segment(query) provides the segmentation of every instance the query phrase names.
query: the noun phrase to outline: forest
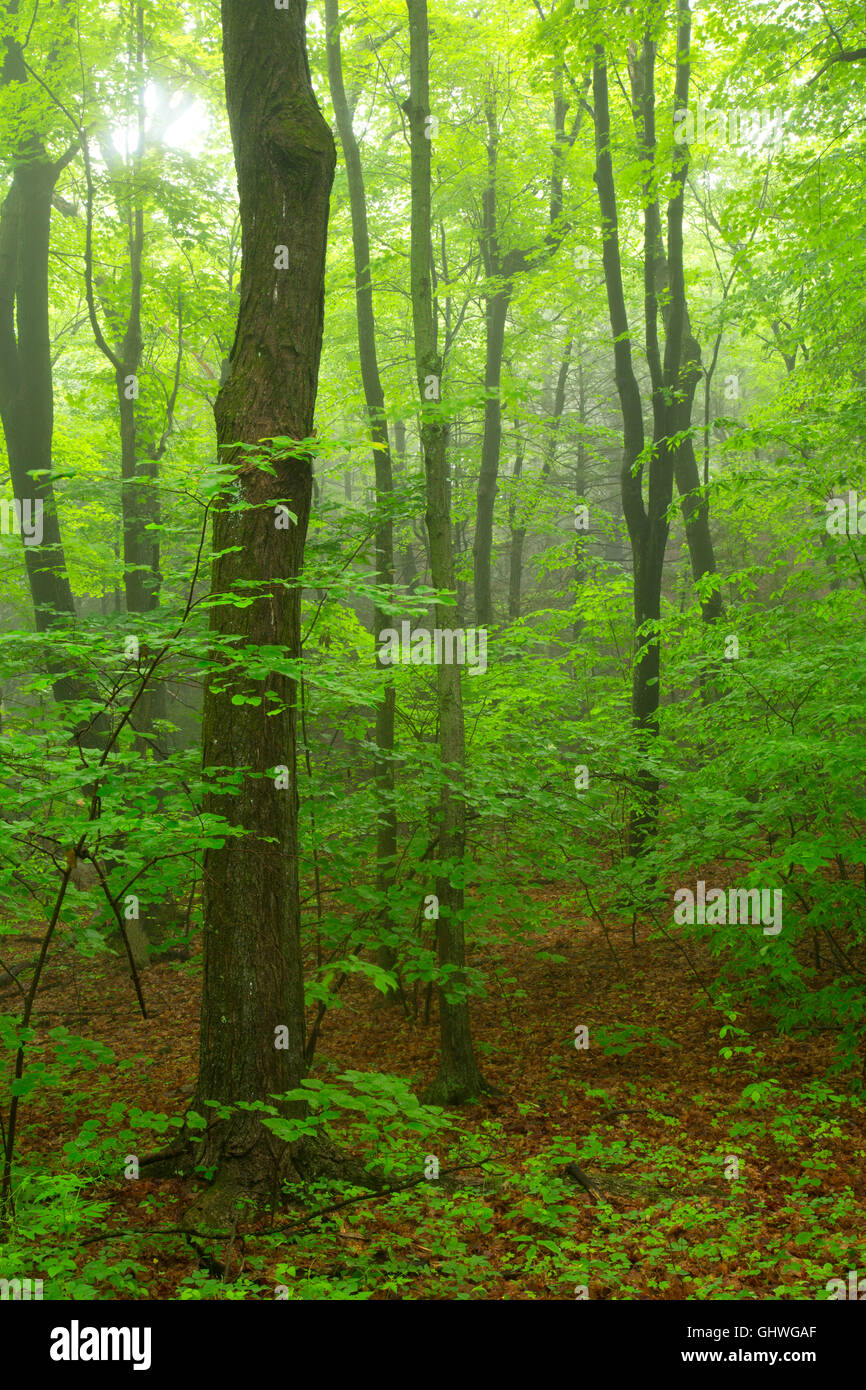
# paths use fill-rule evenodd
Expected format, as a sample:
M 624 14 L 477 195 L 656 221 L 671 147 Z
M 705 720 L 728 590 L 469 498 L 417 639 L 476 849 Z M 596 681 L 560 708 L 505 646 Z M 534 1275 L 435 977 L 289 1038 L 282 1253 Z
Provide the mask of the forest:
M 579 1301 L 746 1305 L 866 1299 L 866 14 L 844 0 L 29 0 L 0 3 L 0 1303 L 129 1303 L 323 1301 Z M 738 1359 L 810 1359 L 805 1341 L 751 1342 Z M 51 1358 L 89 1358 L 64 1332 Z

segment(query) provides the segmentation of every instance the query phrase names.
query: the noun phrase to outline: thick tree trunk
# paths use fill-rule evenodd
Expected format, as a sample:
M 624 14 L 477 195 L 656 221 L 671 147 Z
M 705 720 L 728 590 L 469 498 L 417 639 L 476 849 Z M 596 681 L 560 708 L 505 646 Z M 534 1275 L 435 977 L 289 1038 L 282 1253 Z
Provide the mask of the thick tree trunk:
M 432 291 L 430 240 L 431 196 L 431 141 L 425 137 L 425 123 L 429 113 L 429 66 L 427 0 L 407 0 L 410 34 L 410 97 L 404 108 L 409 116 L 411 143 L 411 238 L 410 267 L 415 356 L 421 406 L 421 434 L 427 486 L 426 521 L 429 539 L 432 582 L 437 591 L 455 592 L 447 459 L 447 430 L 440 400 L 431 407 L 431 378 L 441 389 L 442 363 L 438 350 Z M 443 867 L 435 885 L 439 904 L 437 938 L 439 967 L 449 971 L 449 979 L 439 986 L 440 1054 L 438 1075 L 424 1096 L 430 1103 L 459 1104 L 485 1089 L 473 1050 L 467 1002 L 450 998 L 451 983 L 459 985 L 465 962 L 462 889 L 459 868 L 465 856 L 465 804 L 459 782 L 466 762 L 460 667 L 443 661 L 437 666 L 440 754 L 445 777 L 440 797 L 438 858 Z M 435 605 L 435 623 L 440 629 L 454 626 L 454 605 L 446 602 Z
M 214 405 L 221 457 L 238 469 L 215 514 L 213 591 L 227 600 L 210 611 L 214 637 L 300 656 L 300 592 L 295 583 L 302 563 L 310 506 L 312 469 L 310 452 L 323 324 L 323 292 L 329 197 L 335 162 L 334 141 L 314 98 L 306 56 L 304 0 L 278 11 L 270 0 L 222 0 L 226 95 L 237 173 L 243 242 L 239 316 L 228 376 Z M 298 880 L 298 796 L 295 760 L 295 682 L 280 673 L 252 679 L 234 668 L 207 683 L 204 706 L 203 757 L 205 767 L 240 775 L 238 787 L 209 790 L 204 809 L 249 832 L 206 851 L 204 866 L 204 955 L 199 1072 L 194 1108 L 206 1115 L 208 1099 L 230 1106 L 283 1094 L 303 1078 L 305 1031 Z M 238 1110 L 208 1126 L 199 1160 L 218 1169 L 213 1200 L 196 1204 L 196 1214 L 219 1209 L 221 1193 L 279 1178 L 280 1160 L 271 1137 L 255 1112 Z M 303 441 L 297 448 L 273 446 L 274 475 L 254 466 L 237 444 L 255 445 L 278 436 Z M 298 517 L 287 529 L 277 525 L 279 503 Z M 275 269 L 277 246 L 289 247 L 289 270 Z M 288 768 L 288 789 L 278 789 L 273 769 Z M 235 608 L 230 598 L 235 587 L 253 605 Z M 260 700 L 258 705 L 233 706 L 237 693 Z M 228 509 L 240 501 L 249 505 L 242 512 Z
M 357 326 L 361 374 L 372 439 L 377 499 L 377 518 L 375 539 L 377 583 L 384 591 L 394 590 L 394 543 L 390 503 L 393 492 L 393 472 L 384 396 L 378 364 L 366 197 L 362 163 L 344 86 L 340 37 L 339 0 L 325 0 L 329 86 L 346 165 L 352 221 L 356 290 Z M 375 742 L 377 751 L 374 770 L 377 795 L 377 891 L 385 897 L 393 884 L 397 855 L 397 823 L 393 758 L 395 725 L 396 694 L 391 667 L 380 664 L 378 636 L 390 623 L 382 607 L 374 606 L 373 629 L 377 665 L 384 675 L 383 696 L 376 708 Z M 379 947 L 376 958 L 383 969 L 392 970 L 398 957 L 386 939 Z M 379 914 L 379 931 L 383 938 L 394 932 L 391 916 L 386 905 Z M 392 990 L 386 998 L 399 1001 L 399 990 Z

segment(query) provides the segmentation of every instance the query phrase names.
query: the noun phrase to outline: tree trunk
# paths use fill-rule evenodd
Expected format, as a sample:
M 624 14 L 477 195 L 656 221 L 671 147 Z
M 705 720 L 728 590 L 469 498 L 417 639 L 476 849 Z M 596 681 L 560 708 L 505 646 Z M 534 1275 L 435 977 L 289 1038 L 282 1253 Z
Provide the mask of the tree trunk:
M 121 504 L 126 615 L 151 613 L 159 607 L 161 582 L 159 533 L 160 509 L 158 488 L 160 448 L 153 437 L 147 442 L 139 425 L 140 372 L 143 354 L 142 323 L 143 269 L 145 238 L 145 216 L 141 198 L 141 165 L 146 152 L 146 90 L 144 5 L 136 0 L 127 53 L 137 120 L 137 145 L 130 164 L 122 159 L 106 135 L 99 142 L 113 188 L 118 219 L 126 227 L 129 277 L 129 295 L 126 323 L 119 322 L 119 316 L 108 311 L 116 332 L 117 349 L 113 352 L 101 333 L 96 334 L 96 342 L 114 369 L 121 450 Z M 152 735 L 154 719 L 165 719 L 166 702 L 164 681 L 159 679 L 145 689 L 132 721 L 135 732 Z M 146 751 L 148 739 L 138 741 L 139 752 Z
M 425 137 L 425 123 L 429 114 L 429 68 L 427 0 L 407 0 L 410 34 L 410 97 L 403 107 L 409 116 L 411 144 L 411 235 L 410 268 L 415 357 L 421 405 L 421 436 L 427 487 L 427 525 L 433 586 L 452 595 L 455 590 L 447 461 L 447 431 L 440 400 L 433 401 L 430 393 L 434 379 L 440 396 L 442 372 L 432 294 L 430 235 L 431 201 L 431 141 Z M 442 867 L 435 885 L 439 904 L 437 939 L 439 968 L 450 972 L 438 989 L 441 1046 L 437 1078 L 424 1094 L 428 1103 L 459 1104 L 486 1089 L 473 1051 L 467 1002 L 450 998 L 451 983 L 460 985 L 465 962 L 461 868 L 465 855 L 465 805 L 460 784 L 466 762 L 460 667 L 443 661 L 437 667 L 440 751 L 444 779 L 440 796 L 438 858 Z M 454 602 L 442 602 L 435 606 L 436 627 L 450 627 L 454 621 Z
M 525 442 L 520 432 L 519 420 L 515 420 L 515 430 L 517 441 L 512 479 L 512 492 L 509 505 L 509 523 L 511 534 L 509 569 L 509 620 L 515 620 L 520 618 L 523 557 L 523 551 L 527 527 L 523 524 L 517 524 L 517 511 L 516 486 L 521 478 L 525 452 Z
M 372 437 L 377 499 L 377 516 L 375 540 L 377 582 L 381 589 L 392 593 L 394 582 L 393 524 L 389 507 L 393 492 L 393 473 L 383 389 L 378 365 L 366 197 L 362 163 L 344 86 L 340 37 L 339 0 L 325 0 L 329 86 L 346 167 L 352 220 L 359 355 L 363 388 Z M 383 674 L 383 697 L 377 705 L 375 734 L 376 754 L 374 770 L 377 798 L 377 891 L 385 898 L 393 884 L 397 855 L 397 823 L 393 756 L 394 746 L 396 694 L 391 667 L 380 662 L 378 637 L 391 621 L 381 607 L 374 606 L 373 629 L 376 665 Z M 390 972 L 396 965 L 396 952 L 386 938 L 377 951 L 378 964 Z M 384 939 L 393 933 L 393 923 L 386 904 L 379 913 L 379 933 Z M 395 989 L 386 996 L 391 1002 L 399 1000 L 400 992 Z
M 577 458 L 575 472 L 575 505 L 586 505 L 587 478 L 586 473 L 587 451 L 584 439 L 584 429 L 587 418 L 587 399 L 585 386 L 582 347 L 578 343 L 578 421 L 581 428 L 577 449 Z M 572 579 L 576 604 L 584 583 L 586 571 L 586 537 L 577 533 L 574 544 L 574 564 L 572 572 Z M 572 629 L 572 637 L 575 642 L 579 641 L 584 625 L 582 618 L 576 614 Z
M 478 483 L 475 537 L 473 549 L 476 622 L 478 626 L 488 626 L 494 623 L 491 571 L 495 501 L 498 489 L 498 476 L 501 440 L 501 376 L 506 320 L 511 297 L 511 285 L 486 298 L 485 309 L 486 349 L 485 364 L 485 411 L 480 470 Z
M 487 148 L 487 180 L 482 197 L 482 219 L 480 245 L 486 275 L 493 287 L 485 296 L 485 407 L 480 468 L 477 489 L 475 534 L 473 549 L 475 613 L 477 626 L 491 626 L 494 620 L 491 573 L 495 501 L 498 489 L 498 476 L 501 439 L 501 372 L 504 349 L 505 330 L 512 289 L 510 280 L 505 279 L 500 247 L 497 205 L 497 167 L 499 135 L 494 96 L 492 88 L 484 104 L 488 135 Z
M 59 176 L 79 148 L 76 140 L 59 160 L 49 161 L 39 135 L 28 135 L 16 146 L 13 180 L 0 211 L 0 408 L 13 493 L 18 502 L 31 501 L 33 521 L 41 514 L 42 535 L 40 544 L 26 544 L 22 525 L 25 570 L 38 633 L 75 618 L 75 606 L 67 569 L 52 477 L 54 408 L 49 305 L 49 270 L 51 203 Z M 78 677 L 64 674 L 59 662 L 52 670 L 52 689 L 57 701 L 96 697 L 96 690 Z M 26 82 L 27 74 L 20 44 L 8 39 L 0 86 Z M 92 727 L 79 732 L 83 746 L 98 747 L 104 736 L 104 720 L 97 720 Z
M 669 304 L 664 314 L 665 340 L 663 361 L 658 340 L 659 301 L 657 259 L 661 244 L 660 230 L 653 221 L 651 200 L 645 219 L 644 256 L 644 291 L 647 357 L 652 381 L 653 447 L 650 463 L 646 530 L 643 540 L 639 578 L 636 565 L 636 598 L 641 614 L 639 623 L 651 625 L 660 623 L 663 568 L 669 528 L 667 514 L 672 498 L 678 449 L 676 435 L 688 427 L 694 388 L 683 390 L 685 343 L 688 320 L 683 259 L 683 225 L 684 191 L 689 159 L 688 145 L 674 146 L 670 196 L 667 209 L 667 273 L 669 281 Z M 637 637 L 641 645 L 635 669 L 634 713 L 637 735 L 642 742 L 657 735 L 660 694 L 661 639 L 650 627 Z M 643 156 L 651 171 L 656 147 L 655 118 L 655 40 L 645 34 L 642 59 Z M 646 769 L 640 776 L 643 800 L 632 817 L 629 837 L 630 851 L 636 855 L 655 829 L 659 786 L 657 777 Z M 675 110 L 689 107 L 691 17 L 687 0 L 680 0 L 677 21 L 677 59 L 675 83 Z
M 277 11 L 270 0 L 222 0 L 226 97 L 236 164 L 243 242 L 239 315 L 228 375 L 214 406 L 221 457 L 238 469 L 215 511 L 213 592 L 230 596 L 235 586 L 256 602 L 245 608 L 228 601 L 210 611 L 213 636 L 300 656 L 300 591 L 295 582 L 301 567 L 310 508 L 312 467 L 310 452 L 323 326 L 325 256 L 330 193 L 335 163 L 334 141 L 314 98 L 306 56 L 304 0 Z M 206 1102 L 266 1101 L 298 1085 L 304 1074 L 305 1023 L 299 909 L 295 682 L 277 672 L 254 680 L 240 666 L 207 682 L 203 722 L 203 766 L 243 775 L 237 788 L 209 789 L 203 807 L 248 832 L 206 852 L 204 863 L 204 951 L 199 1073 L 194 1108 L 207 1115 Z M 221 1211 L 222 1197 L 276 1178 L 286 1157 L 254 1112 L 237 1110 L 207 1127 L 198 1161 L 217 1168 L 216 1186 L 194 1214 Z M 253 446 L 277 436 L 303 441 L 297 448 L 273 446 L 274 475 L 246 460 L 238 442 Z M 277 526 L 279 503 L 298 517 L 287 529 Z M 289 247 L 289 271 L 275 269 L 277 246 Z M 288 768 L 288 789 L 277 788 L 273 769 Z M 262 702 L 234 707 L 236 693 Z
M 37 157 L 32 163 L 18 165 L 0 215 L 0 406 L 14 497 L 42 505 L 42 544 L 24 544 L 25 567 L 34 608 L 36 630 L 43 633 L 62 616 L 74 617 L 75 611 L 62 544 L 52 479 L 53 391 L 50 346 L 48 280 L 51 201 L 59 173 L 58 165 Z M 60 698 L 72 698 L 58 689 Z
M 682 319 L 683 347 L 676 399 L 669 403 L 673 433 L 684 436 L 674 452 L 674 475 L 679 496 L 693 579 L 697 582 L 706 574 L 716 574 L 716 567 L 706 492 L 702 490 L 692 436 L 690 432 L 694 397 L 703 373 L 700 345 L 692 334 L 683 284 L 677 309 Z M 630 61 L 631 86 L 636 128 L 646 171 L 644 185 L 646 229 L 645 252 L 648 270 L 652 274 L 655 299 L 667 332 L 674 307 L 671 295 L 671 275 L 662 239 L 661 216 L 656 187 L 656 147 L 654 135 L 654 112 L 649 134 L 647 127 L 649 99 L 654 102 L 654 88 L 648 66 L 655 58 L 645 50 L 641 61 Z M 701 601 L 703 621 L 713 623 L 722 613 L 721 591 L 715 588 L 708 598 Z
M 659 693 L 660 664 L 658 638 L 652 639 L 643 626 L 660 616 L 661 567 L 667 534 L 663 508 L 660 522 L 659 513 L 665 490 L 659 475 L 659 457 L 655 453 L 650 463 L 650 512 L 643 501 L 643 465 L 637 462 L 645 447 L 641 397 L 633 366 L 630 335 L 623 288 L 616 196 L 610 148 L 610 120 L 606 56 L 602 47 L 596 44 L 593 80 L 596 138 L 596 180 L 602 220 L 603 264 L 613 342 L 616 383 L 622 412 L 624 443 L 620 479 L 622 502 L 632 550 L 635 657 L 632 686 L 632 721 L 639 743 L 655 732 Z M 629 849 L 637 854 L 654 822 L 657 782 L 647 770 L 641 779 L 642 804 L 634 811 L 629 828 Z M 653 301 L 647 308 L 647 354 L 653 380 L 654 418 L 660 427 L 663 396 Z M 646 296 L 654 296 L 651 280 L 645 278 Z
M 531 257 L 532 247 L 502 253 L 497 194 L 497 171 L 499 132 L 491 78 L 491 88 L 484 105 L 487 128 L 487 179 L 482 200 L 481 250 L 486 275 L 491 284 L 485 299 L 485 410 L 481 460 L 477 492 L 475 537 L 473 549 L 476 620 L 479 627 L 493 625 L 494 617 L 491 576 L 495 501 L 497 496 L 501 441 L 501 373 L 507 317 L 517 275 L 539 261 Z M 562 91 L 562 69 L 556 68 L 554 75 L 554 140 L 550 178 L 549 224 L 540 258 L 547 259 L 558 249 L 568 228 L 563 221 L 563 160 L 565 151 L 573 145 L 582 123 L 583 109 L 581 105 L 569 133 L 563 128 L 569 105 Z

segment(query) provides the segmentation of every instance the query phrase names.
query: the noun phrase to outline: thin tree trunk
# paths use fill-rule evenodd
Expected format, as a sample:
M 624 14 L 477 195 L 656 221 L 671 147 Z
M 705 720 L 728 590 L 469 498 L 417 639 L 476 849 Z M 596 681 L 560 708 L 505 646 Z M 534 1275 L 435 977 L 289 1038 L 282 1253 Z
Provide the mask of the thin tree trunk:
M 716 564 L 709 520 L 709 505 L 706 493 L 702 488 L 691 429 L 694 395 L 703 376 L 700 345 L 692 333 L 683 283 L 682 299 L 678 307 L 683 323 L 683 350 L 676 397 L 669 405 L 673 431 L 683 437 L 674 452 L 674 475 L 680 502 L 693 580 L 697 583 L 705 574 L 716 574 Z M 651 143 L 647 132 L 648 100 L 654 101 L 654 89 L 646 90 L 648 58 L 645 48 L 642 61 L 630 61 L 631 85 L 636 126 L 646 171 L 644 186 L 646 228 L 645 253 L 649 270 L 653 277 L 655 299 L 667 333 L 670 327 L 673 305 L 671 297 L 671 277 L 662 239 L 661 216 L 656 187 L 656 147 L 654 135 L 654 110 Z M 722 613 L 721 591 L 716 588 L 701 604 L 703 621 L 713 623 Z
M 107 136 L 100 140 L 101 151 L 112 182 L 119 221 L 126 224 L 129 277 L 128 310 L 122 329 L 115 314 L 108 312 L 117 333 L 118 346 L 113 352 L 100 332 L 95 340 L 114 369 L 121 450 L 121 504 L 126 615 L 153 613 L 159 606 L 161 581 L 159 528 L 160 518 L 158 456 L 153 439 L 148 447 L 138 423 L 141 366 L 143 356 L 142 313 L 145 218 L 140 189 L 141 164 L 145 153 L 146 131 L 145 90 L 146 85 L 144 8 L 141 0 L 136 1 L 127 57 L 135 88 L 137 143 L 131 166 L 124 162 Z M 165 682 L 159 680 L 146 688 L 132 721 L 136 732 L 152 735 L 154 719 L 166 718 Z M 147 747 L 147 739 L 139 742 L 141 752 Z
M 345 158 L 351 210 L 356 288 L 357 328 L 361 374 L 372 439 L 377 499 L 377 517 L 375 538 L 377 582 L 381 590 L 393 593 L 394 579 L 393 525 L 390 508 L 393 491 L 393 472 L 384 396 L 378 364 L 366 197 L 363 169 L 343 80 L 340 29 L 339 0 L 325 0 L 329 86 L 339 134 Z M 378 964 L 388 971 L 393 970 L 398 958 L 387 938 L 395 929 L 386 901 L 394 880 L 397 855 L 397 824 L 393 752 L 394 746 L 396 694 L 391 668 L 380 661 L 378 638 L 390 621 L 380 605 L 374 607 L 373 630 L 377 668 L 383 673 L 383 697 L 377 705 L 375 734 L 376 754 L 374 771 L 377 796 L 377 890 L 386 902 L 379 913 L 379 931 L 384 940 L 377 951 Z M 386 997 L 398 1002 L 401 991 L 395 989 Z
M 507 278 L 500 250 L 497 205 L 497 168 L 499 134 L 492 84 L 484 107 L 488 133 L 487 148 L 487 180 L 482 197 L 481 251 L 486 275 L 496 288 L 485 296 L 485 408 L 480 467 L 477 489 L 475 534 L 473 548 L 475 612 L 477 626 L 490 626 L 494 620 L 491 573 L 495 501 L 498 490 L 498 476 L 501 441 L 501 375 L 507 315 L 512 293 L 512 281 Z
M 497 493 L 501 442 L 501 376 L 506 324 L 516 276 L 539 262 L 530 248 L 502 252 L 497 195 L 497 172 L 499 133 L 492 81 L 484 107 L 487 127 L 487 178 L 482 201 L 481 249 L 486 275 L 492 286 L 485 299 L 485 410 L 481 462 L 477 491 L 475 536 L 473 548 L 476 621 L 479 626 L 490 626 L 494 621 L 491 571 L 495 506 Z M 583 109 L 580 105 L 569 133 L 563 125 L 570 105 L 562 91 L 562 70 L 554 71 L 554 141 L 550 181 L 549 224 L 544 240 L 543 259 L 553 256 L 568 229 L 563 221 L 563 158 L 566 150 L 573 145 L 582 124 Z
M 485 414 L 476 508 L 476 525 L 473 549 L 476 622 L 478 626 L 490 626 L 494 620 L 491 573 L 495 500 L 497 495 L 501 439 L 501 376 L 506 320 L 511 297 L 511 285 L 485 299 Z
M 615 375 L 623 419 L 624 445 L 620 478 L 622 502 L 632 550 L 635 645 L 632 690 L 632 721 L 640 747 L 657 732 L 660 667 L 659 638 L 645 626 L 659 621 L 662 569 L 668 529 L 666 515 L 673 484 L 672 456 L 664 447 L 666 416 L 663 372 L 658 341 L 655 281 L 651 259 L 653 244 L 649 231 L 645 229 L 645 297 L 646 349 L 653 389 L 654 446 L 649 465 L 648 507 L 643 501 L 643 465 L 637 463 L 645 445 L 641 397 L 633 366 L 630 335 L 623 288 L 616 196 L 610 148 L 610 119 L 606 55 L 601 45 L 596 45 L 593 78 L 596 137 L 596 180 L 602 217 L 603 263 L 614 350 Z M 639 778 L 641 802 L 632 814 L 629 830 L 629 851 L 637 855 L 654 826 L 658 791 L 657 779 L 646 769 Z M 654 145 L 654 93 L 651 66 L 645 71 L 644 141 Z M 655 52 L 648 39 L 646 47 Z
M 575 473 L 575 505 L 585 505 L 587 480 L 586 475 L 587 452 L 584 440 L 584 429 L 587 417 L 587 408 L 582 349 L 579 342 L 577 364 L 578 392 L 577 409 L 580 432 L 577 449 L 577 457 Z M 586 537 L 577 532 L 574 544 L 574 562 L 572 577 L 576 603 L 584 582 Z M 583 621 L 579 616 L 575 616 L 572 629 L 572 636 L 575 643 L 579 640 L 584 626 Z
M 412 593 L 418 581 L 418 565 L 415 550 L 415 543 L 410 539 L 406 539 L 403 545 L 403 558 L 400 571 L 400 581 Z M 393 431 L 394 435 L 394 446 L 392 455 L 402 486 L 406 481 L 406 430 L 404 420 L 399 418 L 394 421 Z
M 517 442 L 512 479 L 512 492 L 509 504 L 509 525 L 511 532 L 511 539 L 509 569 L 509 620 L 515 620 L 520 618 L 523 556 L 523 551 L 527 527 L 522 524 L 517 524 L 517 510 L 516 487 L 521 477 L 525 453 L 525 441 L 520 433 L 520 421 L 515 419 L 515 431 Z
M 440 400 L 431 407 L 431 383 L 434 379 L 441 395 L 442 360 L 438 351 L 431 276 L 431 141 L 425 137 L 425 123 L 429 113 L 429 69 L 427 0 L 407 0 L 410 35 L 410 99 L 403 105 L 409 117 L 411 144 L 411 235 L 410 268 L 415 357 L 421 405 L 421 435 L 427 486 L 426 520 L 429 537 L 432 583 L 438 591 L 452 594 L 455 590 L 447 461 L 447 430 Z M 440 751 L 444 779 L 440 796 L 438 858 L 443 865 L 435 888 L 439 904 L 437 936 L 439 968 L 450 973 L 438 989 L 441 1044 L 438 1075 L 424 1097 L 433 1104 L 459 1104 L 485 1089 L 473 1050 L 467 1002 L 450 998 L 451 986 L 462 984 L 465 961 L 461 867 L 465 856 L 465 805 L 460 784 L 465 766 L 465 742 L 460 667 L 442 662 L 437 667 Z M 452 626 L 454 603 L 442 602 L 435 606 L 435 623 L 440 628 Z

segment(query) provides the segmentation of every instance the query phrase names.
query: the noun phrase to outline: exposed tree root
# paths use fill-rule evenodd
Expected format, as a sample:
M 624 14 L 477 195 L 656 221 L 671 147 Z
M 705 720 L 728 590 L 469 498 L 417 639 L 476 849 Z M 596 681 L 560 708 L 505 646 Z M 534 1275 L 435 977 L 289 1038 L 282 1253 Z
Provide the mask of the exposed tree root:
M 238 1133 L 215 1124 L 206 1136 L 195 1141 L 188 1130 L 169 1146 L 140 1160 L 140 1172 L 146 1177 L 192 1179 L 196 1169 L 215 1168 L 213 1179 L 200 1188 L 181 1217 L 180 1224 L 189 1234 L 190 1243 L 204 1268 L 217 1277 L 228 1277 L 231 1251 L 226 1245 L 226 1233 L 268 1211 L 300 1204 L 303 1192 L 291 1190 L 322 1179 L 381 1192 L 385 1186 L 384 1175 L 345 1154 L 328 1141 L 308 1137 L 291 1145 L 279 1141 L 259 1128 L 251 1141 L 241 1148 Z
M 440 1074 L 421 1093 L 419 1097 L 422 1104 L 449 1107 L 467 1104 L 476 1101 L 482 1096 L 496 1097 L 502 1094 L 501 1090 L 480 1077 L 473 1083 L 457 1077 L 447 1077 Z

